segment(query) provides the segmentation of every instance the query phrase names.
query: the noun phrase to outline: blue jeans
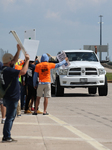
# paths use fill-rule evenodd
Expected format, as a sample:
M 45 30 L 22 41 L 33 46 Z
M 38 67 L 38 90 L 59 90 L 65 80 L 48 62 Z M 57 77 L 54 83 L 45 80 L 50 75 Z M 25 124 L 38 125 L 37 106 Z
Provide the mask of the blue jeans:
M 10 138 L 11 136 L 11 131 L 13 123 L 14 120 L 16 116 L 16 112 L 18 103 L 18 99 L 17 101 L 5 99 L 3 99 L 3 103 L 5 107 L 6 105 L 6 118 L 3 130 L 3 137 L 6 138 Z
M 25 100 L 26 90 L 26 85 L 22 86 L 24 85 L 21 85 L 21 106 L 22 110 L 25 104 Z

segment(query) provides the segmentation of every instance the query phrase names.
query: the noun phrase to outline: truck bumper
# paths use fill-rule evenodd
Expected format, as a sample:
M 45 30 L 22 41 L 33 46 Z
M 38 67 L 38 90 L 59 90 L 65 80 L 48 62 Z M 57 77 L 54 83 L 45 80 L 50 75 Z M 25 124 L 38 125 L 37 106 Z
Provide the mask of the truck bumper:
M 105 83 L 105 75 L 95 76 L 93 76 L 89 77 L 91 76 L 86 77 L 88 76 L 84 77 L 78 77 L 80 76 L 76 77 L 72 77 L 66 76 L 60 75 L 62 76 L 59 76 L 60 81 L 60 85 L 64 87 L 83 87 L 96 86 L 94 87 L 103 86 Z

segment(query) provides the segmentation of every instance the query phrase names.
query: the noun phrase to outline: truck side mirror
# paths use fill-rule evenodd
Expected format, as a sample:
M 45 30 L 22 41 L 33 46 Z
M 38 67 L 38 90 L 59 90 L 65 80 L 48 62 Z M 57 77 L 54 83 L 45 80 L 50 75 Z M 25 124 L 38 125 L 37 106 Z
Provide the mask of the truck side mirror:
M 59 61 L 57 60 L 52 60 L 54 61 L 49 61 L 49 63 L 59 63 Z
M 101 60 L 100 63 L 108 63 L 110 61 L 108 60 Z

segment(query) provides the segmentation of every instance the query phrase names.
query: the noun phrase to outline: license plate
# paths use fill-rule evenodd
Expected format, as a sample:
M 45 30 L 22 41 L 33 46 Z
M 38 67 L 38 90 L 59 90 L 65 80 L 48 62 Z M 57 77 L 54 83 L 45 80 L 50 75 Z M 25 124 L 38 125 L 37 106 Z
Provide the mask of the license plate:
M 86 83 L 87 82 L 87 78 L 80 78 L 80 82 Z

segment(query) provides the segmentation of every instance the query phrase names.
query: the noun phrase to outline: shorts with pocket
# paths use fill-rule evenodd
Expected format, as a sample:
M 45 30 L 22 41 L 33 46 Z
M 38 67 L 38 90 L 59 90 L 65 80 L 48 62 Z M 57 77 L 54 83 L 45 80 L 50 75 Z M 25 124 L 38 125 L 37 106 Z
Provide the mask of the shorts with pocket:
M 0 105 L 3 104 L 3 99 L 1 97 L 0 101 Z
M 44 97 L 46 97 L 50 98 L 51 96 L 51 84 L 39 84 L 37 90 L 37 95 L 38 97 L 42 97 L 43 95 L 44 92 Z

